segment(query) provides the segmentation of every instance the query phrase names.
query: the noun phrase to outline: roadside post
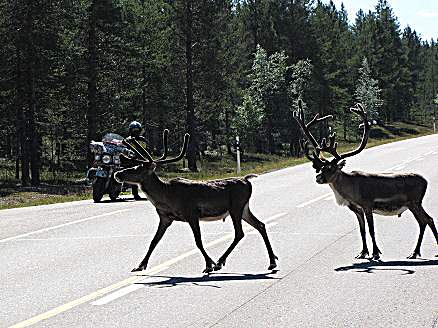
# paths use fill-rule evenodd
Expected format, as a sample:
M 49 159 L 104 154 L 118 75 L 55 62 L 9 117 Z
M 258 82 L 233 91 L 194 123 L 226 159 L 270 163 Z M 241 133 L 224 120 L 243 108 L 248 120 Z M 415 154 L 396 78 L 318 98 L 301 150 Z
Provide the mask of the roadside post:
M 436 132 L 436 118 L 437 117 L 433 116 L 433 130 L 435 134 Z
M 237 174 L 240 174 L 241 170 L 240 163 L 240 153 L 239 136 L 236 136 L 236 147 L 237 163 Z

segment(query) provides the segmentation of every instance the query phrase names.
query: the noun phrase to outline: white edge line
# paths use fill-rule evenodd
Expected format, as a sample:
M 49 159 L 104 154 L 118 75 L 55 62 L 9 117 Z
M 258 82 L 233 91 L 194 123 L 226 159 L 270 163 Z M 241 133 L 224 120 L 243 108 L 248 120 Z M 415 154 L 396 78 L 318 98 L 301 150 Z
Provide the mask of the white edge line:
M 308 201 L 300 204 L 295 207 L 300 208 L 301 208 L 309 205 L 313 203 L 323 199 L 329 196 L 331 196 L 332 193 L 330 192 L 325 194 Z
M 139 289 L 144 288 L 144 286 L 139 284 L 131 284 L 133 285 L 128 285 L 128 286 L 118 290 L 106 296 L 95 301 L 90 303 L 92 305 L 97 306 L 101 306 L 109 303 L 113 301 Z
M 265 228 L 269 228 L 275 226 L 279 224 L 280 223 L 275 221 L 273 222 L 267 223 L 265 226 Z M 248 235 L 250 235 L 257 234 L 258 232 L 257 230 L 253 230 L 249 232 Z
M 123 210 L 119 210 L 94 216 L 74 221 L 42 229 L 22 234 L 0 240 L 0 243 L 3 243 L 9 241 L 36 234 L 53 230 L 67 226 L 84 222 L 98 218 L 115 214 L 127 211 L 130 209 L 121 209 Z

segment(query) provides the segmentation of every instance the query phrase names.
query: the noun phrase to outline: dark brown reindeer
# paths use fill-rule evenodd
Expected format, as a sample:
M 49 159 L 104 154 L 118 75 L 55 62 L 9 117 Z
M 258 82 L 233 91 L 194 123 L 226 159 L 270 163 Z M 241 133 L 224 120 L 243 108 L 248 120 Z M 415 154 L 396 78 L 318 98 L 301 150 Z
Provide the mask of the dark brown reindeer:
M 369 254 L 366 241 L 365 230 L 365 217 L 367 222 L 373 245 L 372 259 L 379 259 L 381 253 L 376 243 L 373 218 L 373 213 L 389 216 L 394 215 L 400 216 L 405 210 L 410 210 L 418 222 L 420 230 L 417 244 L 413 252 L 408 258 L 413 259 L 421 256 L 420 249 L 425 229 L 427 224 L 432 231 L 438 244 L 438 234 L 433 220 L 422 207 L 422 202 L 427 186 L 427 181 L 421 176 L 417 174 L 394 174 L 388 173 L 374 174 L 355 171 L 348 173 L 341 171 L 345 164 L 345 159 L 359 153 L 365 148 L 368 138 L 370 127 L 365 110 L 361 104 L 357 104 L 355 108 L 350 108 L 351 112 L 357 114 L 362 118 L 363 134 L 360 146 L 355 150 L 342 154 L 338 154 L 335 133 L 331 134 L 319 144 L 310 131 L 310 127 L 316 123 L 326 120 L 332 116 L 321 117 L 317 114 L 309 123 L 305 123 L 303 110 L 301 102 L 298 111 L 294 112 L 294 117 L 300 126 L 308 141 L 301 143 L 308 159 L 312 161 L 313 167 L 317 173 L 316 181 L 320 184 L 329 184 L 334 193 L 337 204 L 347 207 L 355 213 L 359 223 L 363 246 L 362 250 L 356 258 L 366 258 Z M 333 159 L 329 161 L 322 156 L 323 151 L 332 155 Z M 314 149 L 311 155 L 309 149 L 309 141 Z
M 159 216 L 159 225 L 156 233 L 143 260 L 132 272 L 146 269 L 151 254 L 169 226 L 175 221 L 188 222 L 194 234 L 196 244 L 204 257 L 206 264 L 205 273 L 220 269 L 224 266 L 228 256 L 243 237 L 242 219 L 252 226 L 261 234 L 267 249 L 270 261 L 269 270 L 276 268 L 276 257 L 272 249 L 264 224 L 256 218 L 249 208 L 249 202 L 253 188 L 249 180 L 257 175 L 248 175 L 243 178 L 234 178 L 206 181 L 194 181 L 181 178 L 177 178 L 166 181 L 161 180 L 154 171 L 156 167 L 181 160 L 185 154 L 189 138 L 188 133 L 184 137 L 184 143 L 180 154 L 175 158 L 167 159 L 167 129 L 163 134 L 164 154 L 158 159 L 154 160 L 148 152 L 134 139 L 125 139 L 126 145 L 136 153 L 138 159 L 128 160 L 133 167 L 119 171 L 115 175 L 116 181 L 138 184 L 152 204 L 154 205 Z M 230 214 L 233 223 L 235 234 L 234 240 L 216 264 L 207 254 L 202 243 L 199 221 L 211 221 L 224 219 Z

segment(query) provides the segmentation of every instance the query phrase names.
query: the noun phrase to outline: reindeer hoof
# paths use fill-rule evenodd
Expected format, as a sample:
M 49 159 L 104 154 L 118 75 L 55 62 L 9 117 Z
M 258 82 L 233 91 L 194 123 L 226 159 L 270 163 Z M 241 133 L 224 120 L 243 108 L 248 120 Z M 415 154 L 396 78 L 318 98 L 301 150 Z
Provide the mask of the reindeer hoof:
M 380 254 L 378 253 L 374 254 L 373 255 L 370 259 L 373 260 L 379 260 L 380 258 Z
M 277 264 L 275 263 L 271 263 L 269 267 L 268 266 L 268 270 L 272 270 L 276 268 L 277 266 Z
M 213 270 L 214 268 L 214 271 L 218 271 L 218 270 L 222 269 L 223 266 L 225 266 L 225 262 L 219 262 L 214 266 Z
M 207 273 L 208 274 L 212 272 L 213 271 L 213 267 L 206 267 L 203 271 L 203 273 Z
M 413 253 L 406 258 L 409 259 L 416 259 L 417 257 L 421 257 L 421 254 L 418 252 L 419 253 L 415 252 Z
M 364 259 L 368 257 L 366 256 L 370 256 L 369 255 L 368 251 L 362 251 L 362 252 L 358 254 L 355 258 L 358 259 Z
M 139 265 L 138 267 L 131 270 L 131 272 L 135 272 L 142 271 L 145 269 L 146 269 L 147 265 Z

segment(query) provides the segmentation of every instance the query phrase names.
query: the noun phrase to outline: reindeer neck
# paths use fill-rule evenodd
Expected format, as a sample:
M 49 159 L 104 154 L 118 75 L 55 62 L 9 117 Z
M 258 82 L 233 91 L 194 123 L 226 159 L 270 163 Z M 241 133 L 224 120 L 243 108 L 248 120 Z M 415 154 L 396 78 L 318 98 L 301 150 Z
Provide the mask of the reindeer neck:
M 152 198 L 157 201 L 159 201 L 160 196 L 165 194 L 165 191 L 168 183 L 162 180 L 157 176 L 155 172 L 153 172 L 153 173 L 147 176 L 141 183 L 141 189 L 147 194 L 148 198 Z
M 337 175 L 335 179 L 330 183 L 329 184 L 335 195 L 336 201 L 339 205 L 344 206 L 349 204 L 349 201 L 347 201 L 348 195 L 352 193 L 353 185 L 350 180 L 350 175 L 342 171 L 340 171 Z

